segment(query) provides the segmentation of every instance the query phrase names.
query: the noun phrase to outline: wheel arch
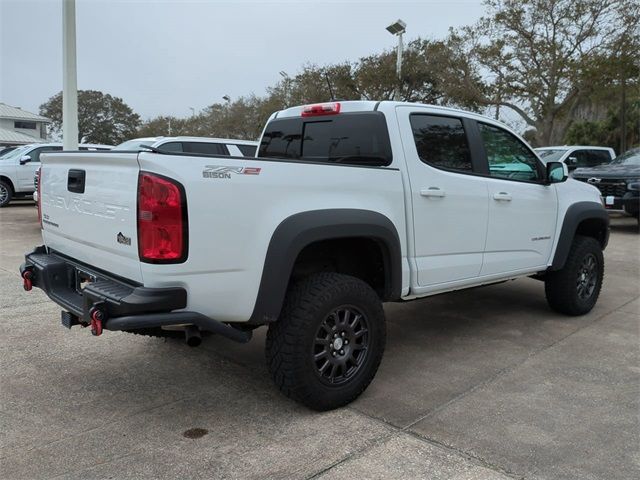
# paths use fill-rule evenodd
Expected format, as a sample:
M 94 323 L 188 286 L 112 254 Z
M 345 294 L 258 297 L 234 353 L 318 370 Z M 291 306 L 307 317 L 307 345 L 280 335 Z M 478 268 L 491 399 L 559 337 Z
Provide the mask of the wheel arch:
M 608 242 L 609 234 L 609 219 L 608 212 L 603 208 L 601 204 L 594 202 L 579 202 L 570 206 L 567 210 L 564 217 L 557 245 L 551 267 L 550 266 L 549 271 L 556 271 L 562 269 L 566 262 L 573 240 L 576 235 L 590 236 L 598 240 L 603 250 L 605 249 Z
M 377 212 L 357 209 L 327 209 L 302 212 L 292 215 L 281 222 L 275 230 L 270 240 L 265 259 L 256 302 L 249 323 L 254 324 L 263 324 L 275 321 L 279 316 L 296 261 L 305 248 L 321 241 L 347 239 L 367 239 L 374 242 L 379 246 L 384 266 L 384 291 L 381 297 L 384 302 L 400 298 L 402 285 L 401 246 L 397 230 L 389 218 Z
M 2 175 L 0 175 L 0 181 L 3 181 L 9 185 L 13 193 L 17 192 L 13 183 L 9 177 Z

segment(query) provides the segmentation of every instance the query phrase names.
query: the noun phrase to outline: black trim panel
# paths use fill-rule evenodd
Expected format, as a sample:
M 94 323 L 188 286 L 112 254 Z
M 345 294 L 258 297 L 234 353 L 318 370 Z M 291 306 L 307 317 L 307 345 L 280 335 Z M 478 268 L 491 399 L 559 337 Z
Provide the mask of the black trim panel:
M 126 282 L 92 267 L 53 253 L 47 253 L 45 248 L 41 246 L 25 256 L 25 262 L 20 268 L 21 275 L 27 269 L 33 272 L 33 286 L 40 288 L 55 302 L 72 313 L 88 322 L 90 309 L 99 303 L 108 317 L 117 317 L 125 315 L 135 315 L 144 313 L 165 312 L 185 308 L 187 301 L 186 289 L 179 287 L 151 288 L 140 286 L 132 282 Z M 92 280 L 81 290 L 80 280 Z
M 400 240 L 395 226 L 386 216 L 373 211 L 353 209 L 331 209 L 304 212 L 293 215 L 281 222 L 274 232 L 268 247 L 256 303 L 250 320 L 251 324 L 262 324 L 275 321 L 279 316 L 294 264 L 299 254 L 306 246 L 322 240 L 363 237 L 374 239 L 381 245 L 385 264 L 385 288 L 384 301 L 400 299 L 402 284 L 402 273 Z
M 568 208 L 564 218 L 557 246 L 552 264 L 549 270 L 552 271 L 559 270 L 563 268 L 569 253 L 574 238 L 579 225 L 586 220 L 595 220 L 601 223 L 605 231 L 605 237 L 601 239 L 603 251 L 605 249 L 608 241 L 609 233 L 609 217 L 607 212 L 600 203 L 592 202 L 579 202 L 572 205 Z

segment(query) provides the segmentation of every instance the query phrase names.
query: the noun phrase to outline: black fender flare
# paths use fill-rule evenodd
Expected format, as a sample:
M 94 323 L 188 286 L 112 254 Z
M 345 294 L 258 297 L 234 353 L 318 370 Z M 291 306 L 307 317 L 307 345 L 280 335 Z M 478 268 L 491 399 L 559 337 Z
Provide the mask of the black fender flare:
M 586 220 L 594 220 L 601 224 L 604 234 L 603 238 L 599 239 L 604 250 L 607 244 L 609 235 L 609 217 L 608 212 L 604 209 L 600 203 L 584 201 L 576 203 L 570 206 L 567 210 L 564 217 L 557 245 L 551 267 L 550 266 L 549 271 L 555 271 L 563 268 L 569 253 L 571 246 L 579 225 Z
M 297 213 L 283 220 L 274 231 L 268 246 L 256 302 L 249 323 L 259 325 L 275 321 L 279 316 L 295 261 L 302 250 L 307 246 L 318 241 L 343 238 L 364 237 L 374 239 L 382 248 L 385 265 L 385 292 L 383 301 L 400 299 L 402 286 L 402 257 L 400 241 L 397 230 L 389 218 L 374 211 L 355 209 L 324 209 Z

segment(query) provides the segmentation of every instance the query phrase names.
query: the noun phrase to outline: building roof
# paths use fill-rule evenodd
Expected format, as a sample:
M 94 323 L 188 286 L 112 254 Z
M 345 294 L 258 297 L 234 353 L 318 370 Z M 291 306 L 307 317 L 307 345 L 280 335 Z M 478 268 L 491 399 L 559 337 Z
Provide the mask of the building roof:
M 51 120 L 47 118 L 27 111 L 20 108 L 11 106 L 4 103 L 0 102 L 0 118 L 5 118 L 21 120 L 39 121 L 40 122 L 51 123 Z
M 34 137 L 8 129 L 0 128 L 0 145 L 19 145 L 37 143 L 41 143 L 44 141 L 42 139 Z

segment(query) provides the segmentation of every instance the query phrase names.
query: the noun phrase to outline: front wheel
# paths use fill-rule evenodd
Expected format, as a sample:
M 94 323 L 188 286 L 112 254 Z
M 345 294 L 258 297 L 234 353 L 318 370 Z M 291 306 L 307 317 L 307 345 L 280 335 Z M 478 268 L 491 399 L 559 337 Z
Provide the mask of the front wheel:
M 364 391 L 372 380 L 381 361 L 386 341 L 385 319 L 380 299 L 369 285 L 354 277 L 333 273 L 319 273 L 308 277 L 294 284 L 288 292 L 279 320 L 269 326 L 266 345 L 266 357 L 269 370 L 276 384 L 285 395 L 315 410 L 329 410 L 349 404 Z
M 549 273 L 545 280 L 545 292 L 548 303 L 553 310 L 568 315 L 576 316 L 588 313 L 594 306 L 598 298 L 602 284 L 604 272 L 604 259 L 600 243 L 592 237 L 576 236 L 573 243 L 564 267 L 558 271 Z
M 3 180 L 0 180 L 0 208 L 4 207 L 9 204 L 12 198 L 13 194 L 13 190 L 9 184 Z

